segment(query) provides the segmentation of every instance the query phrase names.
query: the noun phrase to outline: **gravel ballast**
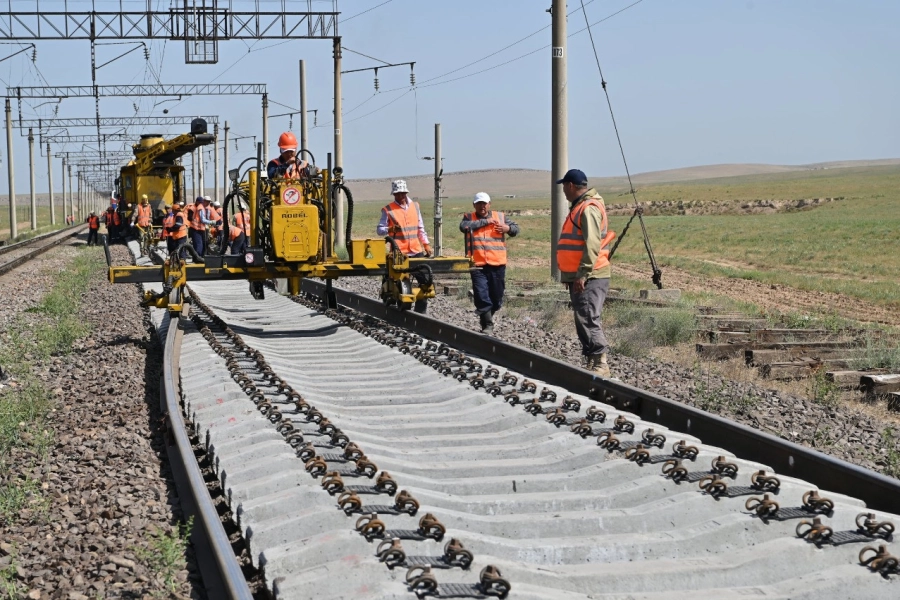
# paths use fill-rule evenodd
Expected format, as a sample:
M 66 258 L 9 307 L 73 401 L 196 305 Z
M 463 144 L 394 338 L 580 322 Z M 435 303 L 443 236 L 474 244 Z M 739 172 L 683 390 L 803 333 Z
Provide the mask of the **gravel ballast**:
M 162 349 L 149 330 L 145 312 L 138 305 L 135 285 L 110 285 L 106 279 L 105 264 L 99 264 L 82 299 L 78 316 L 91 332 L 74 342 L 70 353 L 32 361 L 32 372 L 51 393 L 51 409 L 44 425 L 52 438 L 45 458 L 23 448 L 14 448 L 7 461 L 10 471 L 0 474 L 0 485 L 36 484 L 40 493 L 18 515 L 0 522 L 0 570 L 5 569 L 8 585 L 24 598 L 81 599 L 105 597 L 202 597 L 198 571 L 185 560 L 177 535 L 180 509 L 165 454 L 158 393 Z M 0 279 L 0 330 L 4 336 L 17 319 L 37 326 L 41 316 L 25 310 L 38 304 L 79 252 L 103 253 L 101 248 L 78 248 L 80 241 L 50 251 L 37 260 L 14 271 Z M 130 256 L 124 247 L 113 246 L 113 259 L 119 264 L 130 264 Z

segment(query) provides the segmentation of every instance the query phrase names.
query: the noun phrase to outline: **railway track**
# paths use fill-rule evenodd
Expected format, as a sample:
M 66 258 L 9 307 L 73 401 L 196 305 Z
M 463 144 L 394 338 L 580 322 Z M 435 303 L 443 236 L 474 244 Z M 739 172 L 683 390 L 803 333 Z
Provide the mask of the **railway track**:
M 86 225 L 79 226 L 69 227 L 62 230 L 48 233 L 20 242 L 6 246 L 0 246 L 0 276 L 35 258 L 44 252 L 85 231 Z
M 394 325 L 348 309 L 324 311 L 314 300 L 273 295 L 256 302 L 234 281 L 191 284 L 192 312 L 175 322 L 154 309 L 154 321 L 166 332 L 167 396 L 176 433 L 178 401 L 207 449 L 254 560 L 277 598 L 410 598 L 414 592 L 442 597 L 590 598 L 768 597 L 894 597 L 899 591 L 890 542 L 894 515 L 865 509 L 861 500 L 829 490 L 850 485 L 873 506 L 895 507 L 897 482 L 690 409 L 681 412 L 650 394 L 613 382 L 600 384 L 584 372 L 433 320 L 407 314 L 384 312 Z M 781 460 L 744 460 L 708 443 L 707 432 L 719 447 L 727 437 L 741 450 L 755 434 L 757 455 Z M 230 546 L 219 537 L 200 550 L 227 573 Z M 377 313 L 371 301 L 340 292 L 337 300 Z M 215 534 L 215 509 L 202 517 L 200 531 Z M 816 486 L 793 476 L 799 471 L 836 483 Z M 206 487 L 194 479 L 192 501 L 202 505 Z M 697 435 L 677 433 L 649 420 L 647 414 Z M 416 330 L 443 341 L 456 337 L 454 346 L 421 338 Z M 228 594 L 244 595 L 236 582 Z M 189 471 L 190 452 L 181 452 Z

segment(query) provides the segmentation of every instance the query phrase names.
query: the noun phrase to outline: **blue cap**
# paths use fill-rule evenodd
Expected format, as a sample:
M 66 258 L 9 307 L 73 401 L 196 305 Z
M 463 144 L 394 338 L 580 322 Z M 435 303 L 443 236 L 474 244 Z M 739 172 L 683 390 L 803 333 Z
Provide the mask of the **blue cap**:
M 576 169 L 570 169 L 564 176 L 563 178 L 556 181 L 556 184 L 569 183 L 581 186 L 587 185 L 588 181 L 587 177 L 583 171 Z

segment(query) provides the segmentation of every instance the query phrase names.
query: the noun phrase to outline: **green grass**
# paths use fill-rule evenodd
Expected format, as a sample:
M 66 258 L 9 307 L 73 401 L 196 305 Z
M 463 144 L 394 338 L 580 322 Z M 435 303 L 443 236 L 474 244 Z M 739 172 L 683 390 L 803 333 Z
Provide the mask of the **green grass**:
M 740 278 L 808 290 L 839 293 L 885 306 L 900 307 L 900 271 L 896 258 L 900 248 L 900 166 L 886 166 L 833 169 L 737 177 L 644 186 L 637 193 L 641 202 L 676 200 L 695 203 L 752 201 L 758 199 L 791 200 L 822 197 L 845 197 L 841 200 L 809 210 L 769 214 L 662 216 L 644 217 L 660 265 L 678 267 L 694 273 L 718 277 Z M 522 233 L 508 242 L 510 261 L 508 278 L 549 282 L 550 214 L 523 214 L 510 217 L 520 225 Z M 463 255 L 463 242 L 457 227 L 463 213 L 471 210 L 470 198 L 450 198 L 444 201 L 444 243 L 446 255 Z M 354 237 L 373 237 L 382 202 L 358 202 L 355 207 Z M 634 224 L 619 248 L 615 260 L 632 264 L 647 264 L 638 226 Z M 499 199 L 491 204 L 494 210 L 548 211 L 549 199 Z M 629 201 L 622 188 L 599 189 L 610 204 Z M 427 229 L 432 230 L 433 203 L 426 198 L 420 203 Z M 611 227 L 620 233 L 628 217 L 611 216 Z M 614 268 L 613 288 L 619 284 Z
M 53 405 L 53 394 L 34 373 L 36 364 L 55 354 L 64 354 L 71 351 L 73 342 L 90 331 L 79 318 L 80 307 L 92 277 L 102 273 L 103 259 L 98 253 L 81 252 L 57 279 L 54 286 L 30 312 L 32 319 L 16 318 L 0 336 L 0 363 L 10 376 L 9 385 L 0 390 L 0 520 L 8 521 L 27 515 L 32 519 L 40 517 L 43 511 L 40 487 L 37 481 L 16 479 L 10 471 L 9 457 L 17 450 L 17 468 L 26 468 L 45 459 L 53 440 L 53 434 L 48 425 L 48 417 Z
M 655 308 L 629 303 L 611 303 L 605 308 L 604 319 L 608 324 L 615 327 L 615 335 L 611 337 L 611 344 L 616 353 L 634 357 L 644 357 L 655 347 L 672 346 L 692 340 L 695 336 L 696 320 L 693 309 L 687 305 L 669 308 Z
M 19 600 L 24 592 L 23 586 L 19 584 L 16 578 L 16 565 L 12 561 L 7 567 L 0 569 L 0 600 Z
M 49 510 L 49 500 L 42 495 L 40 483 L 32 478 L 19 481 L 14 481 L 0 487 L 0 525 L 24 520 L 32 522 L 45 519 Z
M 180 524 L 168 533 L 157 530 L 151 537 L 147 547 L 134 549 L 136 557 L 147 566 L 150 571 L 154 573 L 169 593 L 173 594 L 177 592 L 178 583 L 177 576 L 179 572 L 185 568 L 185 551 L 191 532 L 193 524 L 193 516 L 184 524 Z

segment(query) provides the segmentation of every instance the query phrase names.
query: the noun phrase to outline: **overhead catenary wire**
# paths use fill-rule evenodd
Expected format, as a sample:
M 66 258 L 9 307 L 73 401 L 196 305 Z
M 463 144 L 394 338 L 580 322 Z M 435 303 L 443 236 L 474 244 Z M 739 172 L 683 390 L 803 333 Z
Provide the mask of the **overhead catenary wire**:
M 586 12 L 586 7 L 583 0 L 581 0 L 581 7 L 601 81 L 601 85 L 606 99 L 612 123 L 629 184 L 629 190 L 634 200 L 635 210 L 622 232 L 611 249 L 608 258 L 611 260 L 632 222 L 636 216 L 639 220 L 642 230 L 644 243 L 652 267 L 652 281 L 658 288 L 662 290 L 661 272 L 654 255 L 645 223 L 642 217 L 642 208 L 637 200 L 621 138 L 615 118 L 608 90 L 607 82 L 603 75 L 598 53 L 594 41 L 589 21 Z
M 548 29 L 550 25 L 536 31 L 494 53 L 485 56 L 466 65 L 432 78 L 419 82 L 418 87 L 425 88 L 438 86 L 462 80 L 503 67 L 547 49 L 550 45 L 545 45 L 496 65 L 451 79 L 442 81 L 434 81 L 442 78 L 493 57 L 507 49 Z M 643 0 L 637 0 L 623 8 L 589 25 L 593 27 L 618 15 L 643 2 Z M 570 34 L 566 37 L 571 38 L 589 29 L 585 27 Z M 382 94 L 406 89 L 404 86 L 383 91 Z M 595 0 L 590 0 L 584 5 L 586 6 Z M 570 12 L 567 16 L 574 14 L 578 10 Z

